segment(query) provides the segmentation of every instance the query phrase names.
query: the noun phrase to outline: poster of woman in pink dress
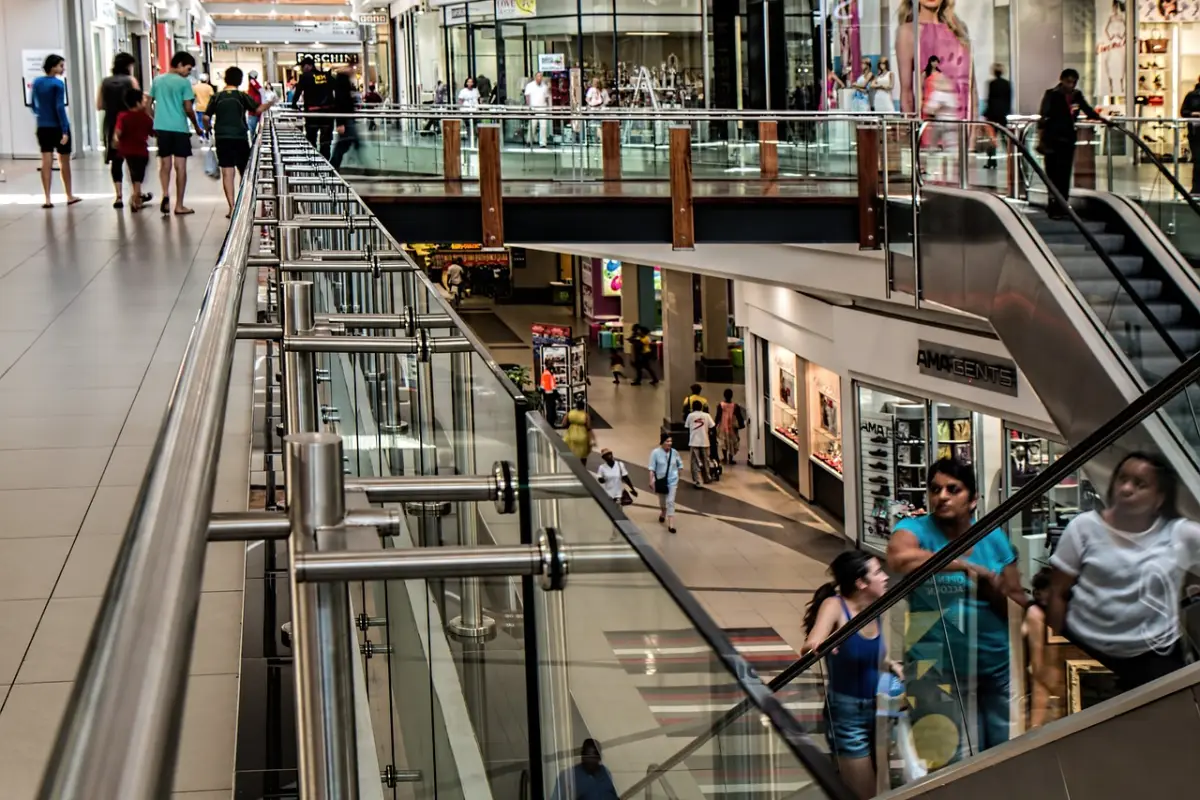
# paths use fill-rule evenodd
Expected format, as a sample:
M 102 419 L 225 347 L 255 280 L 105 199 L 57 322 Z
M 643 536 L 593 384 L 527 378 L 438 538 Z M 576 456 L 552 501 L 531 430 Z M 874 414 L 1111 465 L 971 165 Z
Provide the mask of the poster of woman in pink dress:
M 967 27 L 955 12 L 955 0 L 917 0 L 920 40 L 914 47 L 913 14 L 913 0 L 899 0 L 896 51 L 901 90 L 900 94 L 901 112 L 912 113 L 917 110 L 913 79 L 915 59 L 919 57 L 923 65 L 931 56 L 937 56 L 940 70 L 954 95 L 960 119 L 971 119 L 977 117 L 978 97 L 973 66 L 972 47 Z

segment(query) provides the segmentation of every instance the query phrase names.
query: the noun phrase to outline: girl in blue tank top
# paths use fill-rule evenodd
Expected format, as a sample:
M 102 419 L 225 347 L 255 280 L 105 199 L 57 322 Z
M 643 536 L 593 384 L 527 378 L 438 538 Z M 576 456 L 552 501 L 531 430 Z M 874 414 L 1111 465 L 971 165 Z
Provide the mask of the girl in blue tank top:
M 902 675 L 899 664 L 886 660 L 886 643 L 878 620 L 854 634 L 827 658 L 824 667 L 828 678 L 825 710 L 828 740 L 844 780 L 861 799 L 875 796 L 876 779 L 872 757 L 873 734 L 876 722 L 875 698 L 879 686 L 881 665 L 885 664 L 898 676 Z M 859 551 L 848 551 L 839 555 L 829 567 L 833 580 L 817 590 L 805 613 L 806 652 L 814 650 L 828 637 L 887 591 L 887 578 L 877 559 Z

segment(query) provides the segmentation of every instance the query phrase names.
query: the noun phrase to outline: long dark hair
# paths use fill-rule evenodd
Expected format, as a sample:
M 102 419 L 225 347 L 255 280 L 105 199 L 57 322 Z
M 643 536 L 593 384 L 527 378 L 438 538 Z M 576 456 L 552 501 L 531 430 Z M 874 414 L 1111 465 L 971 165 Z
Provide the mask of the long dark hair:
M 1115 467 L 1110 478 L 1105 498 L 1106 506 L 1113 506 L 1113 488 L 1116 478 L 1125 464 L 1131 460 L 1143 461 L 1151 466 L 1155 474 L 1158 489 L 1163 496 L 1163 503 L 1159 510 L 1159 516 L 1166 520 L 1177 519 L 1180 515 L 1177 508 L 1178 486 L 1178 476 L 1174 469 L 1159 455 L 1141 451 L 1133 451 L 1124 456 Z
M 926 78 L 928 78 L 934 70 L 935 64 L 940 66 L 940 58 L 936 55 L 931 55 L 927 60 L 923 73 Z
M 842 553 L 836 557 L 830 565 L 829 572 L 833 579 L 816 590 L 806 610 L 803 621 L 806 634 L 811 632 L 816 622 L 820 607 L 826 600 L 839 594 L 843 597 L 850 597 L 858 591 L 857 581 L 866 577 L 869 572 L 869 564 L 873 557 L 863 551 L 851 550 Z
M 114 56 L 112 64 L 112 75 L 117 76 L 128 76 L 132 74 L 132 69 L 136 62 L 136 58 L 132 55 L 126 52 L 120 52 Z

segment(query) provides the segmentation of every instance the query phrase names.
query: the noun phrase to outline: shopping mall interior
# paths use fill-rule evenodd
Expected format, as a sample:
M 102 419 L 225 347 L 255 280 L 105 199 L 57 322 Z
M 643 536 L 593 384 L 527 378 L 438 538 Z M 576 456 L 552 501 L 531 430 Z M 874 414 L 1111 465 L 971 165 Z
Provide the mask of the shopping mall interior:
M 1200 780 L 1193 753 L 1200 736 L 1200 170 L 1200 4 L 1170 0 L 215 0 L 0 1 L 0 775 L 0 798 L 163 800 L 629 800 L 645 798 L 1125 798 L 1146 788 L 1187 797 Z

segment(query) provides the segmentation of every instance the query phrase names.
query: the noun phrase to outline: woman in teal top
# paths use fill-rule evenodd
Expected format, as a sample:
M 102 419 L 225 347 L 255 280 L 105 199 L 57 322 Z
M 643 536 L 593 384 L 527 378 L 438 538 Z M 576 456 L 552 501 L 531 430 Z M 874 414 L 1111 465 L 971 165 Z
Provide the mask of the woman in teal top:
M 908 691 L 915 701 L 914 730 L 924 717 L 944 716 L 948 723 L 932 719 L 924 724 L 928 732 L 943 728 L 948 736 L 919 736 L 921 743 L 940 742 L 921 754 L 933 769 L 961 758 L 963 742 L 972 754 L 1008 741 L 1010 701 L 1008 599 L 1024 607 L 1028 604 L 1015 562 L 1017 557 L 1004 532 L 996 529 L 931 580 L 916 588 L 909 597 L 905 663 Z M 900 520 L 888 545 L 888 567 L 902 575 L 911 572 L 971 528 L 978 499 L 975 475 L 971 467 L 952 459 L 941 459 L 930 468 L 927 481 L 929 514 Z
M 675 500 L 682 463 L 679 453 L 674 450 L 671 435 L 664 432 L 660 438 L 660 446 L 652 451 L 648 464 L 651 488 L 658 495 L 660 511 L 659 522 L 668 524 L 669 533 L 677 533 L 674 525 L 675 509 Z

